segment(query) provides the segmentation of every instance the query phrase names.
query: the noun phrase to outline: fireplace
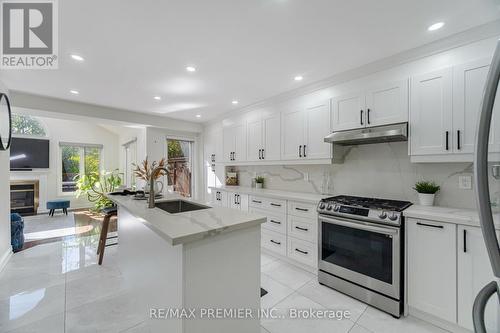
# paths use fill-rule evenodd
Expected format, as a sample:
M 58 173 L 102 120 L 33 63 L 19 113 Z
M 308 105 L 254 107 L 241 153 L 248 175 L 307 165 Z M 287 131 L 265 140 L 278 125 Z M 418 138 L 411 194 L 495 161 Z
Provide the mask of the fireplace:
M 35 215 L 37 214 L 39 203 L 39 180 L 14 180 L 10 182 L 10 194 L 11 212 L 21 214 L 22 216 Z

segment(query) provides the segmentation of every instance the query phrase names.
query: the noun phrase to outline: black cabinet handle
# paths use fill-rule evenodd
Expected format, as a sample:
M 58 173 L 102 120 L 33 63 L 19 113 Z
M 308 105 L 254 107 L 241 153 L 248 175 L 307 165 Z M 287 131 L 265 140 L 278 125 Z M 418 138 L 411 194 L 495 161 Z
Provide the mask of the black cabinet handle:
M 282 222 L 278 221 L 271 219 L 269 222 L 277 224 L 282 224 L 280 223 Z
M 237 196 L 237 203 L 238 205 L 242 202 L 240 200 L 240 196 L 238 193 Z
M 261 157 L 261 149 L 259 149 L 259 154 L 258 152 L 259 157 L 258 157 L 260 161 Z
M 419 225 L 423 226 L 437 228 L 442 229 L 445 228 L 441 225 L 435 225 L 429 224 L 418 222 L 417 221 L 417 225 Z
M 360 110 L 360 125 L 363 125 L 363 110 Z
M 262 202 L 263 201 L 256 200 L 252 200 L 252 202 L 261 204 Z
M 302 151 L 301 153 L 302 149 L 302 145 L 300 145 L 299 148 L 299 157 L 302 157 Z
M 307 212 L 310 210 L 306 209 L 297 207 L 294 209 L 301 211 Z
M 467 251 L 467 231 L 465 228 L 463 231 L 463 252 L 466 253 Z
M 295 228 L 302 231 L 308 231 L 308 228 L 304 228 L 296 226 Z
M 306 147 L 308 146 L 304 145 L 303 152 L 303 157 L 307 157 L 306 154 Z
M 275 241 L 271 239 L 270 242 L 275 243 L 273 244 L 281 245 L 281 242 Z
M 461 149 L 460 136 L 460 130 L 457 130 L 457 149 L 459 150 Z
M 271 203 L 270 204 L 271 206 L 280 207 L 281 207 L 281 204 Z
M 235 159 L 235 154 L 237 153 L 233 152 L 233 162 Z
M 265 151 L 266 150 L 262 149 L 262 158 L 264 161 L 265 157 Z
M 295 251 L 306 255 L 309 253 L 307 251 L 303 251 L 299 249 L 296 248 Z
M 446 135 L 445 146 L 447 147 L 445 147 L 448 152 L 449 148 L 449 131 L 446 131 Z
M 367 124 L 370 124 L 370 110 L 368 107 L 367 112 Z

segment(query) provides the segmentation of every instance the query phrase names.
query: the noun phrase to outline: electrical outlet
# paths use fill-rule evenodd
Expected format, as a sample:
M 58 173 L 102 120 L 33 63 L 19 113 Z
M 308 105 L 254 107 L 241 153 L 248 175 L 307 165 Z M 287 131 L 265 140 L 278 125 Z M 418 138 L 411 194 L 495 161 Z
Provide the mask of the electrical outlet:
M 472 189 L 472 176 L 459 176 L 459 188 L 462 189 L 468 189 L 468 190 Z
M 308 182 L 309 180 L 309 173 L 308 172 L 304 172 L 303 174 L 304 178 L 304 181 Z

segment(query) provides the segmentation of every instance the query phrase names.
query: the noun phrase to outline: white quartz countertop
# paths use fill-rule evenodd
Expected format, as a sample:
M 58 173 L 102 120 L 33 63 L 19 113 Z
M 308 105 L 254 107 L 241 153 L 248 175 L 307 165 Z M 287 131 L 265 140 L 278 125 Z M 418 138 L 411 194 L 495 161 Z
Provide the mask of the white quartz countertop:
M 133 196 L 107 195 L 107 197 L 119 206 L 123 206 L 127 210 L 139 220 L 173 245 L 191 242 L 213 236 L 223 233 L 259 225 L 265 222 L 266 218 L 263 216 L 228 208 L 216 207 L 183 213 L 171 214 L 158 208 L 149 209 L 147 200 L 134 200 Z M 158 202 L 180 199 L 193 202 L 199 204 L 206 205 L 204 202 L 187 199 L 174 194 L 172 194 L 156 200 Z
M 403 215 L 407 217 L 445 222 L 473 226 L 480 226 L 478 211 L 468 209 L 452 208 L 446 207 L 413 205 L 403 211 Z M 498 213 L 493 214 L 496 229 L 500 229 L 500 214 Z
M 211 189 L 215 189 L 230 192 L 237 192 L 241 194 L 245 194 L 265 197 L 298 201 L 303 202 L 318 203 L 321 199 L 331 196 L 329 195 L 325 195 L 309 193 L 293 192 L 276 190 L 266 189 L 258 189 L 249 187 L 235 186 L 220 186 L 218 187 L 210 187 Z

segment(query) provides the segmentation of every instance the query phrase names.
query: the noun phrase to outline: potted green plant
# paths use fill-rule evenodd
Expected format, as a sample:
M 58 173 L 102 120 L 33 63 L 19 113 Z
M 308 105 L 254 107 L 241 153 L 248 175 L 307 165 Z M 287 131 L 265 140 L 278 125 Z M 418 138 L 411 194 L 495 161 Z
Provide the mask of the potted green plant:
M 259 189 L 263 188 L 264 182 L 264 177 L 260 176 L 257 176 L 255 179 L 256 188 L 261 188 Z
M 107 193 L 112 192 L 122 185 L 122 175 L 118 170 L 108 171 L 103 170 L 102 172 L 90 172 L 87 174 L 75 177 L 77 187 L 76 196 L 78 198 L 82 196 L 86 196 L 88 200 L 94 204 L 93 211 L 99 211 L 104 208 L 111 206 L 113 204 L 106 196 Z
M 434 204 L 435 194 L 440 190 L 440 186 L 435 183 L 436 182 L 430 181 L 417 181 L 414 188 L 418 193 L 419 201 L 420 201 L 420 205 L 427 206 L 433 206 Z

